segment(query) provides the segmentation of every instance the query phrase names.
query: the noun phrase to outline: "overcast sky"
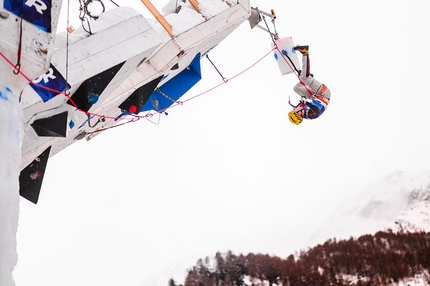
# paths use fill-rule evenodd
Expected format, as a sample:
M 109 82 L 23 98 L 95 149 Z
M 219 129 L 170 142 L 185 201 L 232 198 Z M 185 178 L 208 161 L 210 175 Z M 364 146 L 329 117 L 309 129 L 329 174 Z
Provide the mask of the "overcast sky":
M 170 276 L 182 282 L 186 272 L 200 258 L 229 250 L 235 253 L 267 253 L 283 257 L 310 246 L 310 237 L 321 228 L 346 195 L 361 192 L 371 182 L 395 170 L 416 173 L 427 171 L 430 157 L 427 127 L 430 96 L 426 86 L 429 64 L 428 5 L 426 0 L 406 1 L 298 1 L 256 0 L 252 4 L 267 12 L 274 8 L 277 15 L 276 26 L 280 37 L 292 36 L 296 44 L 310 44 L 311 72 L 331 89 L 332 99 L 328 109 L 321 118 L 294 126 L 288 120 L 288 97 L 298 100 L 292 89 L 297 80 L 293 75 L 281 76 L 273 56 L 268 56 L 250 70 L 213 91 L 170 110 L 168 116 L 162 116 L 159 126 L 144 120 L 107 131 L 90 141 L 81 141 L 56 155 L 49 161 L 40 198 L 37 206 L 21 199 L 18 238 L 19 261 L 14 274 L 17 286 L 166 285 Z M 232 77 L 249 67 L 270 51 L 270 37 L 260 29 L 251 30 L 246 22 L 210 53 L 211 59 L 226 78 Z M 191 97 L 223 81 L 206 59 L 202 59 L 202 80 L 185 97 Z M 320 242 L 337 235 L 324 233 L 322 237 L 312 238 Z M 120 6 L 135 0 L 115 0 Z M 165 1 L 152 1 L 161 10 Z M 136 0 L 135 6 L 143 10 L 143 4 Z

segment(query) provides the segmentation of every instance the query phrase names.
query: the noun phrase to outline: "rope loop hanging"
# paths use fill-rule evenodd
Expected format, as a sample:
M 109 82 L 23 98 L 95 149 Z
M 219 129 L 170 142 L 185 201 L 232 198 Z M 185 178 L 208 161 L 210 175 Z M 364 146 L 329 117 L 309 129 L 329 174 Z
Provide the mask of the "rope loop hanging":
M 91 35 L 93 34 L 91 29 L 90 20 L 97 20 L 100 16 L 102 14 L 105 12 L 105 6 L 102 0 L 79 0 L 80 7 L 79 10 L 79 19 L 80 19 L 82 23 L 82 27 L 85 31 Z M 89 8 L 93 3 L 98 3 L 99 9 L 100 9 L 99 13 L 92 13 Z M 117 5 L 114 1 L 113 4 Z

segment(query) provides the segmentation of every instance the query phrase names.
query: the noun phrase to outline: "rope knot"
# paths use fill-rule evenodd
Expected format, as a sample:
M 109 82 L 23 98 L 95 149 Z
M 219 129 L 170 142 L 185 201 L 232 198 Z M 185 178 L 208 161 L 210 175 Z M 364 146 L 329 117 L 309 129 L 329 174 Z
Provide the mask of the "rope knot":
M 17 75 L 20 73 L 21 64 L 19 63 L 17 63 L 14 68 L 13 72 L 16 76 Z

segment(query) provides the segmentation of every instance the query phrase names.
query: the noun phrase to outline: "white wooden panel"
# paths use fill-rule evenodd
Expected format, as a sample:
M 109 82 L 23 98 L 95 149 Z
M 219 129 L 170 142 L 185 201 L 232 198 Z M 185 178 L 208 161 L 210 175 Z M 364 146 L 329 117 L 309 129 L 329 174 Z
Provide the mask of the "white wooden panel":
M 99 31 L 90 37 L 75 39 L 69 47 L 69 76 L 69 82 L 78 86 L 83 80 L 125 60 L 128 60 L 103 93 L 104 99 L 93 106 L 91 111 L 108 116 L 115 116 L 119 115 L 118 105 L 124 101 L 136 89 L 163 74 L 168 76 L 160 85 L 172 78 L 190 63 L 197 53 L 203 54 L 220 42 L 250 16 L 250 0 L 238 0 L 237 4 L 173 39 L 168 40 L 162 44 L 159 37 L 140 15 L 135 15 L 129 18 L 134 24 L 125 20 L 107 29 Z M 111 126 L 118 123 L 108 118 L 104 123 L 100 123 L 96 128 L 91 128 L 86 125 L 79 129 L 75 127 L 69 133 L 67 138 L 38 138 L 25 143 L 25 150 L 22 164 L 23 168 L 48 146 L 52 145 L 51 156 L 75 142 L 74 138 L 82 131 L 90 132 L 98 129 Z M 63 41 L 63 46 L 56 50 L 53 59 L 65 71 L 64 61 L 65 49 Z M 44 104 L 43 110 L 46 110 L 46 103 L 54 104 L 52 112 L 59 113 L 62 99 L 57 97 Z M 85 122 L 87 116 L 81 112 L 76 112 L 74 121 L 78 126 Z M 180 69 L 172 71 L 171 69 L 177 62 Z M 32 106 L 27 107 L 37 114 L 37 109 Z M 152 37 L 158 39 L 153 42 Z M 58 44 L 63 40 L 59 38 Z M 68 106 L 73 111 L 73 107 Z
M 52 52 L 53 46 L 62 0 L 53 0 L 51 12 L 51 33 L 46 33 L 27 21 L 22 21 L 21 54 L 21 70 L 25 75 L 31 79 L 36 78 L 46 70 L 49 65 Z M 18 46 L 20 39 L 20 18 L 10 12 L 3 9 L 4 0 L 0 0 L 0 10 L 2 17 L 0 17 L 0 51 L 11 61 L 15 64 L 17 62 Z M 15 93 L 20 92 L 25 86 L 29 82 L 21 76 L 16 76 L 12 73 L 13 69 L 3 58 L 0 58 L 0 76 L 2 83 L 10 87 Z
M 72 86 L 138 54 L 149 51 L 151 52 L 157 48 L 162 41 L 160 37 L 143 16 L 138 14 L 117 23 L 113 22 L 111 26 L 103 26 L 100 28 L 95 24 L 104 19 L 109 19 L 110 14 L 127 16 L 133 13 L 134 10 L 128 7 L 123 7 L 108 11 L 103 14 L 104 18 L 101 17 L 92 24 L 92 30 L 96 31 L 93 35 L 82 38 L 73 43 L 69 43 L 68 62 L 68 72 L 69 76 L 68 81 Z M 60 49 L 55 51 L 52 60 L 55 67 L 64 75 L 66 70 L 65 64 L 67 46 L 65 46 Z M 75 32 L 79 33 L 83 31 L 78 29 Z M 102 21 L 102 25 L 106 23 Z

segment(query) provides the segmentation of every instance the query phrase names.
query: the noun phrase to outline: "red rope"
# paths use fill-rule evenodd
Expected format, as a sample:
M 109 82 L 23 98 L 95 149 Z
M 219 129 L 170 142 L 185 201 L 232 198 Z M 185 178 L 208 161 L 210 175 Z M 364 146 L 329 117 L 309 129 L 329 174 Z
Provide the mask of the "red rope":
M 215 86 L 203 92 L 183 101 L 184 102 L 186 102 L 190 100 L 200 96 L 213 90 L 224 84 L 233 79 L 241 75 L 253 67 L 260 62 L 265 58 L 272 53 L 275 48 L 274 48 L 271 50 L 263 56 L 250 66 L 237 74 L 227 79 Z
M 284 60 L 288 65 L 293 72 L 297 77 L 299 81 L 304 87 L 307 91 L 309 95 L 313 96 L 314 93 L 310 90 L 302 80 L 298 74 L 295 69 L 293 69 L 292 65 L 291 65 L 289 60 L 285 57 L 279 49 L 280 48 L 276 45 L 274 49 L 276 49 L 282 57 Z
M 129 120 L 126 122 L 105 128 L 104 128 L 93 131 L 92 133 L 100 132 L 108 129 L 121 126 L 128 123 L 135 122 L 143 118 L 151 117 L 155 114 L 162 113 L 171 108 L 182 105 L 185 102 L 189 101 L 207 93 L 217 88 L 235 78 L 241 75 L 247 71 L 252 68 L 274 51 L 278 47 L 275 47 L 259 59 L 254 63 L 242 71 L 226 80 L 203 92 L 193 96 L 183 101 L 177 101 L 170 106 L 166 108 L 153 113 L 149 112 L 143 116 L 139 115 L 135 115 L 131 118 L 124 118 L 116 116 L 110 116 L 102 115 L 95 113 L 88 112 L 81 109 L 76 105 L 68 93 L 64 91 L 60 91 L 35 83 L 33 83 L 31 79 L 20 70 L 17 72 L 22 75 L 28 82 L 33 84 L 39 87 L 59 94 L 63 94 L 69 99 L 72 104 L 77 110 L 85 113 L 85 114 L 102 118 L 105 118 L 117 120 Z M 0 56 L 5 59 L 7 63 L 13 67 L 16 66 L 0 51 Z
M 96 116 L 101 118 L 118 119 L 124 120 L 127 118 L 120 118 L 112 116 L 107 116 L 89 112 L 83 110 L 79 108 L 70 96 L 66 91 L 61 91 L 44 86 L 37 83 L 32 82 L 32 80 L 24 73 L 23 73 L 21 69 L 17 70 L 17 74 L 19 74 L 23 76 L 28 82 L 43 89 L 60 94 L 61 94 L 65 95 L 72 104 L 77 110 L 82 112 L 88 115 Z M 0 56 L 4 58 L 12 67 L 16 67 L 15 66 L 4 54 L 0 52 Z
M 21 11 L 21 14 L 19 28 L 19 37 L 17 53 L 17 62 L 14 67 L 15 67 L 13 73 L 17 75 L 19 74 L 21 66 L 21 62 L 22 44 L 22 40 L 23 28 L 22 26 L 23 20 L 24 2 L 22 2 L 20 13 Z

